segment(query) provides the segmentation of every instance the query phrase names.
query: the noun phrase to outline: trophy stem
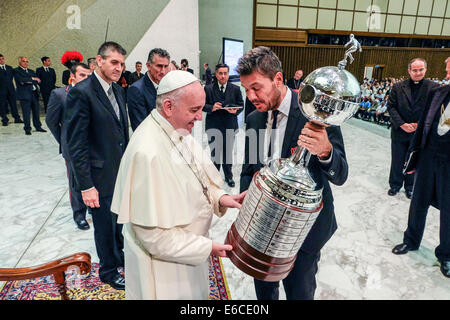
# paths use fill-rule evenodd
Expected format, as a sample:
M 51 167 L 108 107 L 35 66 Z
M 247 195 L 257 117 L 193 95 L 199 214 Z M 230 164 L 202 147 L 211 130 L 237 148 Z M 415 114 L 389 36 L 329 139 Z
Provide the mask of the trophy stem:
M 311 156 L 310 152 L 304 147 L 299 147 L 284 163 L 276 173 L 276 176 L 286 182 L 300 184 L 309 189 L 314 190 L 316 186 L 315 182 L 311 176 L 307 167 Z

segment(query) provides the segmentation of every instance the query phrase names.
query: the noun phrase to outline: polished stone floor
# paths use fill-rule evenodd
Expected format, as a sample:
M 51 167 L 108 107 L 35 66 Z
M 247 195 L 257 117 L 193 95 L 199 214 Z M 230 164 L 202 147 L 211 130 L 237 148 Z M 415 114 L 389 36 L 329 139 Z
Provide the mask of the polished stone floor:
M 352 118 L 342 128 L 350 170 L 347 182 L 342 186 L 333 188 L 338 229 L 322 251 L 317 278 L 316 299 L 330 300 L 339 299 L 386 299 L 399 300 L 422 299 L 450 299 L 450 281 L 441 274 L 433 250 L 438 245 L 439 211 L 430 209 L 423 241 L 419 250 L 402 256 L 392 255 L 391 250 L 394 245 L 400 243 L 407 222 L 409 202 L 403 191 L 393 197 L 387 195 L 390 160 L 390 145 L 389 132 L 386 128 Z M 31 136 L 25 136 L 21 124 L 12 124 L 0 130 L 0 268 L 11 268 L 37 265 L 81 251 L 90 252 L 93 262 L 98 262 L 93 239 L 93 229 L 85 231 L 78 230 L 73 222 L 68 195 L 68 186 L 64 161 L 58 153 L 58 147 L 50 132 L 42 133 L 33 131 Z M 255 299 L 252 278 L 239 271 L 228 259 L 223 259 L 224 266 L 232 299 Z M 222 219 L 214 218 L 210 234 L 214 240 L 223 242 L 227 231 L 237 216 L 237 209 L 229 211 Z M 237 139 L 235 161 L 241 162 L 243 146 L 242 131 Z M 195 136 L 202 138 L 202 127 L 200 123 L 195 128 Z M 236 165 L 233 169 L 236 182 L 239 181 L 240 166 Z M 239 190 L 238 185 L 232 190 L 226 189 L 235 194 Z M 285 298 L 282 289 L 280 298 Z M 88 215 L 88 223 L 93 222 Z

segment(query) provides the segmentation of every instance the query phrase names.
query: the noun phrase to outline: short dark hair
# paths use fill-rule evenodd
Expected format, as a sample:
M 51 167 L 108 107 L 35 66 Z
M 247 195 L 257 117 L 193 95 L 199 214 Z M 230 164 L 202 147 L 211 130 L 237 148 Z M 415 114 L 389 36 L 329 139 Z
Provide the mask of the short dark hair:
M 48 59 L 50 58 L 47 56 L 45 56 L 41 58 L 42 63 Z
M 153 48 L 149 53 L 148 57 L 147 62 L 153 63 L 153 59 L 154 55 L 157 55 L 161 57 L 166 58 L 170 61 L 170 54 L 165 50 L 161 48 Z
M 283 72 L 281 62 L 274 52 L 270 48 L 262 46 L 259 46 L 250 50 L 243 56 L 239 59 L 238 64 L 236 71 L 241 75 L 249 75 L 256 71 L 262 74 L 267 76 L 273 80 L 275 76 L 278 72 Z
M 188 60 L 185 58 L 181 59 L 181 62 L 179 63 L 189 65 Z
M 229 72 L 229 66 L 227 64 L 221 63 L 219 65 L 218 63 L 215 67 L 215 72 L 217 72 L 219 68 L 227 68 Z
M 0 57 L 4 57 L 4 55 L 0 53 Z
M 108 42 L 104 42 L 100 47 L 98 50 L 98 55 L 99 55 L 104 59 L 106 59 L 108 55 L 109 51 L 115 51 L 119 53 L 124 56 L 127 54 L 126 50 L 120 45 L 119 44 L 115 42 L 110 41 Z
M 141 64 L 141 65 L 143 64 L 139 61 L 138 61 L 134 64 L 136 65 Z
M 70 71 L 70 72 L 75 75 L 78 67 L 80 66 L 85 69 L 89 70 L 90 69 L 89 66 L 84 63 L 78 62 L 76 63 L 75 63 L 71 66 Z

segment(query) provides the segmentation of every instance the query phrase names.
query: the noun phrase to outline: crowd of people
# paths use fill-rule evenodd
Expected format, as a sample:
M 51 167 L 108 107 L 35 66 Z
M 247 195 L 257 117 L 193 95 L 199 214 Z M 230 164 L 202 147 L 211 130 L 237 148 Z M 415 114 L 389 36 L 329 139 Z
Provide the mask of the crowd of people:
M 389 96 L 394 84 L 405 80 L 405 77 L 396 78 L 393 77 L 383 78 L 379 81 L 373 78 L 369 79 L 365 77 L 361 86 L 361 98 L 360 107 L 354 117 L 363 120 L 373 122 L 380 125 L 385 125 L 389 130 L 392 125 L 390 119 L 390 115 L 388 111 L 388 106 Z M 428 79 L 440 85 L 448 85 L 450 81 L 446 79 L 440 80 L 437 78 Z

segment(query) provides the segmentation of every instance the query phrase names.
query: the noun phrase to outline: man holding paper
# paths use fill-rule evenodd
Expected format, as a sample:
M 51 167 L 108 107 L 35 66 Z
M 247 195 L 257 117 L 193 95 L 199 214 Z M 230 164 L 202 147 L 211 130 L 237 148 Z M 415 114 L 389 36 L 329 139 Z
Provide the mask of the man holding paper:
M 237 116 L 242 112 L 244 103 L 241 92 L 239 87 L 229 82 L 229 67 L 225 64 L 218 64 L 215 69 L 216 81 L 209 85 L 205 86 L 206 102 L 204 109 L 207 113 L 205 125 L 205 129 L 208 137 L 208 141 L 211 151 L 211 157 L 216 167 L 220 171 L 221 165 L 224 172 L 225 180 L 229 187 L 233 188 L 235 184 L 232 173 L 232 154 L 236 131 L 238 128 Z

